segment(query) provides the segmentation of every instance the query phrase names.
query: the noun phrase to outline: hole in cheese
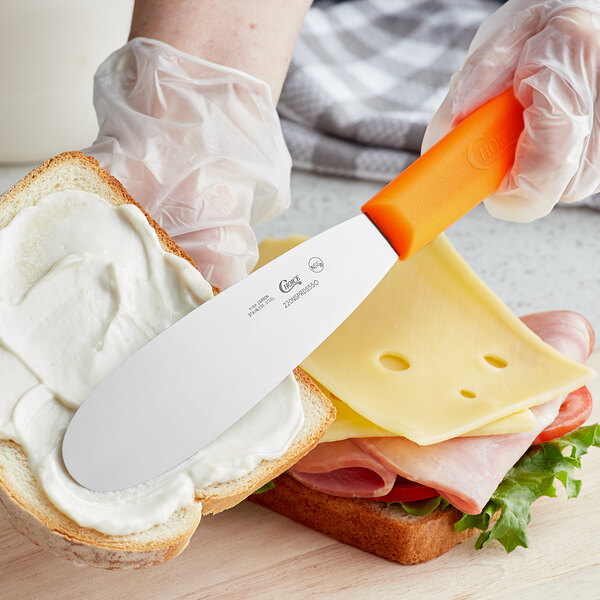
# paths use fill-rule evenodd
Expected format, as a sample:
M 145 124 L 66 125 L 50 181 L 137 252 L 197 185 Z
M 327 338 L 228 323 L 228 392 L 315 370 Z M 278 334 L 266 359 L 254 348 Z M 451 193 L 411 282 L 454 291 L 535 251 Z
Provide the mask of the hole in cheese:
M 460 391 L 461 395 L 466 398 L 471 398 L 471 399 L 476 397 L 476 393 L 470 390 L 469 390 L 464 389 Z
M 403 356 L 399 354 L 395 353 L 385 353 L 380 356 L 379 361 L 382 366 L 387 369 L 393 371 L 402 371 L 407 370 L 410 366 L 410 362 Z
M 508 365 L 507 361 L 496 355 L 488 354 L 484 356 L 485 361 L 492 366 L 499 369 L 507 367 Z

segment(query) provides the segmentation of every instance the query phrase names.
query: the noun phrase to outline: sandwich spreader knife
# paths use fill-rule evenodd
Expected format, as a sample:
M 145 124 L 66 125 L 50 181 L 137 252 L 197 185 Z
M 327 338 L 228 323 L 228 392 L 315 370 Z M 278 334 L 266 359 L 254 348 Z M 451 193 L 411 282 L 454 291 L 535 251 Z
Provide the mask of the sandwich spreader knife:
M 63 460 L 68 471 L 80 485 L 95 491 L 115 491 L 131 487 L 165 474 L 182 464 L 235 423 L 274 388 L 354 311 L 398 259 L 408 258 L 498 188 L 514 160 L 516 143 L 523 127 L 523 109 L 509 89 L 475 111 L 362 207 L 362 214 L 309 239 L 206 302 L 146 344 L 106 377 L 76 412 L 63 438 Z

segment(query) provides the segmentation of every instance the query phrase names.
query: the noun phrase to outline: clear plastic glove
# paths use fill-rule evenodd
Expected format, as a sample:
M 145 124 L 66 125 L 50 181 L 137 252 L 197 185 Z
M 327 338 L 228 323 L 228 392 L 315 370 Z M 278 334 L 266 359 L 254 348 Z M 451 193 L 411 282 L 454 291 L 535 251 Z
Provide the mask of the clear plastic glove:
M 530 221 L 548 214 L 558 201 L 571 202 L 583 199 L 600 190 L 600 2 L 596 0 L 511 0 L 482 24 L 473 41 L 462 69 L 453 76 L 447 96 L 428 127 L 423 143 L 423 151 L 428 149 L 466 116 L 485 102 L 512 85 L 516 96 L 525 109 L 525 129 L 519 141 L 514 165 L 496 194 L 489 197 L 484 204 L 494 217 L 523 222 Z
M 256 239 L 251 226 L 275 217 L 289 206 L 291 160 L 285 144 L 269 88 L 265 82 L 239 71 L 204 61 L 158 41 L 138 37 L 110 56 L 99 68 L 95 76 L 94 103 L 100 128 L 97 140 L 85 152 L 95 156 L 103 168 L 107 169 L 194 260 L 202 274 L 214 285 L 225 288 L 245 276 L 258 260 Z

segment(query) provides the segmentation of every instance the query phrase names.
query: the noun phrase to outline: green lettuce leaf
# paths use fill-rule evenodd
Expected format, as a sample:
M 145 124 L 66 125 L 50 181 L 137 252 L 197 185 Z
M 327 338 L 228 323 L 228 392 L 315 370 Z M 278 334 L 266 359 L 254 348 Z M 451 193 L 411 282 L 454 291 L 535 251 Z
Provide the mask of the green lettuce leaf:
M 482 531 L 474 545 L 478 550 L 495 538 L 509 553 L 518 546 L 528 547 L 526 528 L 531 519 L 530 510 L 531 503 L 541 496 L 556 497 L 555 480 L 559 480 L 565 488 L 568 498 L 576 497 L 579 493 L 582 482 L 574 477 L 574 470 L 581 467 L 581 458 L 591 446 L 600 447 L 600 425 L 596 424 L 580 428 L 562 437 L 540 445 L 532 446 L 507 474 L 481 513 L 477 515 L 465 514 L 455 525 L 455 531 L 461 531 L 471 528 L 476 528 Z M 492 523 L 492 518 L 500 510 L 498 519 Z
M 261 494 L 270 490 L 274 488 L 276 486 L 275 485 L 274 481 L 269 481 L 261 487 L 253 492 L 253 494 Z
M 416 516 L 425 516 L 430 514 L 435 511 L 438 507 L 444 510 L 449 506 L 449 502 L 440 496 L 423 500 L 407 502 L 392 502 L 388 503 L 388 506 L 396 506 L 400 505 L 407 513 Z

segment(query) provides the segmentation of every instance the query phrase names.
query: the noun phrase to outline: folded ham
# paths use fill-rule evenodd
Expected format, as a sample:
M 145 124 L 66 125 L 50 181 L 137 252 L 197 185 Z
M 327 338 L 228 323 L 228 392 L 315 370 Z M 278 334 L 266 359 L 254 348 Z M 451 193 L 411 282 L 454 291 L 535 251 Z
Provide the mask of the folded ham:
M 479 514 L 507 472 L 525 452 L 539 433 L 555 419 L 565 398 L 560 398 L 531 409 L 535 416 L 537 424 L 535 431 L 517 434 L 456 438 L 428 446 L 420 446 L 403 437 L 361 438 L 321 444 L 292 468 L 290 474 L 307 486 L 329 494 L 338 496 L 371 498 L 386 494 L 391 476 L 399 475 L 435 489 L 455 507 L 466 513 Z M 570 311 L 551 311 L 522 317 L 523 322 L 546 342 L 571 359 L 584 362 L 592 351 L 594 342 L 593 330 L 585 318 Z M 371 468 L 372 475 L 364 473 Z
M 388 469 L 369 454 L 360 449 L 352 440 L 341 440 L 343 441 L 324 443 L 319 445 L 295 465 L 292 473 L 297 480 L 313 489 L 336 496 L 370 498 L 382 496 L 390 492 L 395 482 L 397 476 L 396 472 Z

